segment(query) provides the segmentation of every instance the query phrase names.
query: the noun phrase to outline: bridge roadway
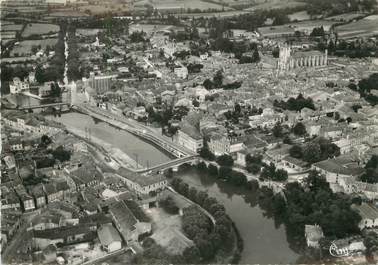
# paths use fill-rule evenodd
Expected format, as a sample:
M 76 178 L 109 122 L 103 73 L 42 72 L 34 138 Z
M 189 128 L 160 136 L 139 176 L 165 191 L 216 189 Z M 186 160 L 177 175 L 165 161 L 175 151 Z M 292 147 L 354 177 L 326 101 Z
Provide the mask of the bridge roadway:
M 70 103 L 60 102 L 58 103 L 52 103 L 40 105 L 34 105 L 22 107 L 19 107 L 16 109 L 21 110 L 26 110 L 33 109 L 44 108 L 60 106 L 65 106 L 65 105 L 69 106 L 71 105 Z
M 144 126 L 130 119 L 101 110 L 95 107 L 83 104 L 79 105 L 74 105 L 73 108 L 81 112 L 108 123 L 112 125 L 127 131 L 142 138 L 155 144 L 170 153 L 179 158 L 191 156 L 195 156 L 195 153 L 175 143 L 168 138 L 158 134 L 146 126 Z
M 134 172 L 142 173 L 146 173 L 150 171 L 161 171 L 170 168 L 176 167 L 186 163 L 196 162 L 198 158 L 198 155 L 191 155 L 184 157 L 180 158 L 157 165 L 153 166 L 149 168 L 145 168 L 137 170 Z

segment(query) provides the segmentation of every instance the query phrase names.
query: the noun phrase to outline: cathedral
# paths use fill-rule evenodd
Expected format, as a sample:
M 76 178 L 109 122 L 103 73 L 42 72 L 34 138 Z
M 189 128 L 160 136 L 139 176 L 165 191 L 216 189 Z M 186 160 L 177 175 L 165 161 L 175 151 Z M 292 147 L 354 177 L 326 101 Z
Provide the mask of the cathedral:
M 277 65 L 278 70 L 290 70 L 298 68 L 311 67 L 316 67 L 323 66 L 327 65 L 328 61 L 328 52 L 326 49 L 324 53 L 317 51 L 310 51 L 298 52 L 292 53 L 291 47 L 287 46 L 281 46 L 279 53 L 279 59 Z

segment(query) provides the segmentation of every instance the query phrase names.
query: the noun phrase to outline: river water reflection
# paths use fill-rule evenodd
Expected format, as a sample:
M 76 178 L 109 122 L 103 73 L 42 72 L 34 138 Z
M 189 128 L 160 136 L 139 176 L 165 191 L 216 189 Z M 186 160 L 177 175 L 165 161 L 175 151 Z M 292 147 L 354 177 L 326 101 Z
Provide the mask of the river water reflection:
M 223 182 L 216 182 L 211 178 L 193 169 L 189 169 L 176 174 L 191 186 L 207 191 L 208 195 L 214 197 L 225 206 L 227 212 L 236 225 L 244 241 L 244 248 L 240 262 L 242 264 L 282 264 L 295 263 L 300 256 L 289 248 L 289 244 L 286 237 L 285 227 L 282 225 L 276 229 L 273 219 L 265 217 L 258 204 L 256 192 L 248 191 Z
M 139 164 L 143 166 L 151 166 L 172 160 L 170 156 L 156 147 L 125 131 L 114 127 L 104 122 L 98 121 L 87 115 L 75 112 L 69 112 L 61 114 L 61 117 L 50 117 L 50 118 L 67 126 L 72 127 L 83 132 L 88 131 L 92 137 L 98 138 L 108 143 L 126 153 L 130 158 L 134 159 L 138 158 Z

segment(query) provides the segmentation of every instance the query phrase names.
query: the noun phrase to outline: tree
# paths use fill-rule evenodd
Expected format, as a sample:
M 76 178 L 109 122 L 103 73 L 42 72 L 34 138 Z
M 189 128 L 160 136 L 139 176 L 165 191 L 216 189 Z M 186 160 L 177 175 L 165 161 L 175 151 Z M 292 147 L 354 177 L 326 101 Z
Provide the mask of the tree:
M 224 179 L 229 179 L 232 173 L 232 169 L 229 167 L 222 166 L 219 168 L 219 172 L 218 174 L 219 178 Z
M 304 136 L 306 133 L 306 128 L 304 124 L 300 122 L 298 122 L 293 128 L 293 133 L 298 136 Z
M 220 156 L 216 159 L 216 162 L 221 166 L 228 167 L 232 167 L 234 163 L 234 161 L 232 157 L 229 155 L 225 154 Z
M 175 215 L 176 214 L 178 214 L 179 210 L 175 202 L 171 196 L 168 196 L 168 197 L 159 201 L 159 204 L 167 213 Z
M 201 206 L 203 206 L 204 202 L 208 197 L 208 194 L 204 191 L 200 191 L 197 193 L 197 197 L 196 202 Z
M 196 264 L 200 263 L 200 254 L 199 250 L 196 246 L 192 246 L 187 248 L 183 251 L 183 256 L 185 260 L 186 263 L 191 264 Z
M 223 82 L 223 74 L 222 70 L 218 70 L 215 75 L 213 79 L 213 83 L 216 88 L 218 88 L 222 86 Z
M 303 152 L 302 147 L 299 146 L 299 145 L 295 145 L 291 147 L 289 151 L 291 157 L 297 158 L 299 159 L 303 157 Z
M 248 164 L 246 168 L 248 172 L 253 174 L 257 174 L 259 173 L 261 169 L 261 165 L 259 164 L 253 163 L 249 163 L 251 164 Z
M 253 63 L 257 63 L 260 62 L 261 59 L 257 48 L 256 48 L 253 53 L 252 56 L 252 61 Z
M 36 68 L 35 74 L 35 78 L 38 83 L 41 84 L 45 82 L 45 76 L 44 78 L 43 68 L 42 70 L 41 66 L 38 65 Z
M 316 143 L 310 143 L 308 144 L 307 144 L 303 151 L 303 159 L 308 162 L 313 163 L 319 162 L 321 159 L 322 153 L 321 155 L 321 150 L 320 146 Z
M 48 144 L 52 143 L 52 141 L 50 137 L 44 134 L 43 136 L 42 134 L 41 140 L 41 144 L 43 144 L 45 146 L 50 145 Z
M 274 126 L 272 130 L 274 136 L 278 138 L 283 136 L 283 130 L 281 125 L 278 121 Z
M 200 151 L 200 153 L 199 153 L 202 158 L 207 159 L 211 161 L 213 161 L 215 159 L 215 155 L 211 152 L 208 146 L 208 139 L 205 137 L 203 140 L 203 146 Z
M 171 168 L 167 169 L 164 173 L 165 177 L 167 177 L 169 179 L 173 177 L 173 170 L 174 169 Z
M 210 79 L 206 79 L 203 83 L 203 86 L 208 90 L 210 90 L 214 88 L 214 84 Z
M 258 155 L 254 155 L 248 154 L 246 157 L 246 164 L 254 163 L 257 164 L 262 164 L 262 162 L 263 156 L 259 154 Z
M 197 197 L 197 192 L 196 188 L 192 187 L 190 187 L 188 195 L 189 199 L 193 201 L 196 201 Z
M 367 257 L 371 257 L 372 256 L 374 252 L 378 251 L 378 235 L 376 232 L 372 231 L 370 232 L 368 232 L 364 239 L 364 244 L 366 248 L 366 255 Z
M 200 171 L 205 172 L 207 171 L 207 167 L 206 163 L 201 161 L 201 163 L 200 161 L 197 165 L 197 169 Z
M 235 171 L 233 171 L 231 175 L 231 177 L 230 182 L 235 185 L 240 186 L 245 185 L 247 183 L 247 179 L 245 175 L 243 173 Z
M 189 186 L 187 183 L 182 182 L 181 184 L 180 182 L 178 189 L 179 193 L 186 197 L 188 196 Z
M 50 85 L 51 89 L 50 95 L 53 97 L 60 97 L 61 95 L 61 89 L 58 83 L 54 82 L 56 83 L 53 83 Z
M 63 146 L 59 146 L 54 150 L 52 152 L 53 157 L 61 162 L 67 161 L 70 160 L 71 154 L 71 153 L 63 148 Z
M 378 157 L 377 155 L 373 155 L 370 160 L 366 163 L 365 168 L 365 172 L 360 178 L 361 181 L 371 183 L 378 183 Z
M 194 239 L 194 241 L 200 252 L 202 257 L 206 260 L 210 260 L 214 255 L 214 249 L 212 244 L 208 239 L 198 236 Z
M 217 176 L 218 174 L 218 170 L 217 166 L 213 165 L 214 164 L 209 164 L 208 169 L 208 171 L 209 175 L 213 176 Z
M 274 175 L 274 178 L 273 179 L 277 181 L 286 181 L 288 178 L 288 172 L 286 170 L 282 169 L 277 169 Z
M 277 47 L 272 50 L 272 54 L 274 58 L 279 58 L 279 48 Z

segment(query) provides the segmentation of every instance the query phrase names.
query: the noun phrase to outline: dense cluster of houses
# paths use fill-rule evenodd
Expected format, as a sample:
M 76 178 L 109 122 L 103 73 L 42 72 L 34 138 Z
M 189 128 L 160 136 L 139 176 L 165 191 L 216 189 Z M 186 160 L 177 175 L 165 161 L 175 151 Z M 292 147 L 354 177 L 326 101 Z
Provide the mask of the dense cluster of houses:
M 7 132 L 3 136 L 4 143 L 13 146 L 8 139 L 13 132 L 25 131 L 24 135 L 19 135 L 21 140 L 26 134 L 34 136 L 34 144 L 27 148 L 7 148 L 2 154 L 2 179 L 1 184 L 2 230 L 1 242 L 3 250 L 15 236 L 21 236 L 25 229 L 32 236 L 31 241 L 26 244 L 38 261 L 43 262 L 55 261 L 60 248 L 71 244 L 86 243 L 93 243 L 95 239 L 99 240 L 100 254 L 104 255 L 130 246 L 133 251 L 138 251 L 140 236 L 151 233 L 151 223 L 139 219 L 138 209 L 153 207 L 157 205 L 157 195 L 167 187 L 167 179 L 162 175 L 140 175 L 121 168 L 114 174 L 105 173 L 96 164 L 89 152 L 85 143 L 48 123 L 38 123 L 39 127 L 32 126 L 29 121 L 30 115 L 25 115 L 14 120 L 5 118 L 3 122 Z M 39 151 L 41 147 L 41 137 L 44 133 L 53 139 L 48 146 L 53 149 L 60 145 L 71 153 L 70 160 L 57 163 L 53 166 L 47 167 L 40 167 L 39 162 L 42 158 Z M 130 208 L 129 202 L 135 203 L 136 206 Z M 73 262 L 75 257 L 64 257 Z M 28 220 L 37 213 L 38 217 Z

